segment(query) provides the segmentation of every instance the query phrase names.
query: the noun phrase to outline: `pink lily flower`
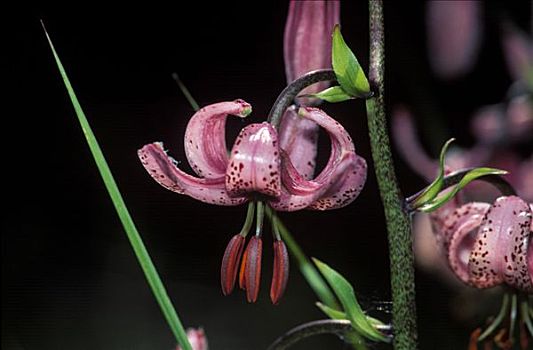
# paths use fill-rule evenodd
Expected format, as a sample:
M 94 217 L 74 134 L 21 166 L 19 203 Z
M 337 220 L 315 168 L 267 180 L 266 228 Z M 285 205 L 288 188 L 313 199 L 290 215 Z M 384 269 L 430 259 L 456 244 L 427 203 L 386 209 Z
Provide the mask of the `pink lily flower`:
M 249 201 L 259 201 L 258 208 L 265 202 L 274 210 L 291 211 L 304 209 L 327 210 L 346 206 L 358 196 L 366 179 L 367 166 L 365 160 L 356 154 L 352 139 L 344 128 L 320 109 L 311 107 L 300 108 L 297 117 L 321 126 L 328 132 L 331 142 L 331 153 L 326 166 L 316 177 L 312 178 L 315 154 L 297 151 L 304 145 L 313 144 L 312 152 L 316 152 L 316 144 L 306 137 L 305 129 L 300 127 L 281 129 L 280 134 L 268 122 L 251 124 L 243 128 L 237 137 L 228 156 L 225 137 L 225 124 L 228 114 L 243 118 L 251 113 L 251 106 L 243 100 L 211 104 L 197 111 L 188 123 L 184 140 L 186 157 L 197 176 L 189 175 L 178 168 L 176 161 L 167 154 L 161 142 L 147 144 L 138 151 L 139 158 L 151 177 L 162 186 L 174 192 L 185 195 L 206 203 L 229 206 L 239 205 Z M 258 296 L 261 268 L 262 244 L 261 237 L 262 217 L 258 221 L 258 229 L 244 250 L 245 238 L 250 229 L 250 224 L 245 224 L 246 229 L 232 238 L 226 249 L 222 262 L 221 272 L 222 290 L 225 295 L 232 292 L 242 256 L 239 278 L 239 285 L 246 290 L 248 302 L 255 302 Z M 288 255 L 284 244 L 278 234 L 274 243 L 274 270 L 270 297 L 275 305 L 285 290 L 288 274 Z M 303 175 L 297 169 L 307 169 Z
M 443 218 L 443 225 L 436 225 L 436 232 L 441 246 L 445 252 L 450 267 L 457 277 L 465 283 L 477 288 L 488 288 L 504 283 L 514 288 L 529 293 L 533 293 L 533 224 L 532 219 L 533 205 L 528 203 L 516 196 L 501 196 L 491 206 L 487 203 L 473 202 L 460 206 Z
M 196 329 L 194 328 L 188 328 L 187 331 L 187 337 L 193 350 L 208 350 L 208 344 L 206 336 L 204 330 L 201 328 Z M 177 346 L 175 350 L 182 350 L 181 346 Z
M 352 139 L 343 127 L 321 110 L 309 107 L 300 109 L 299 115 L 320 125 L 328 132 L 332 143 L 330 157 L 327 164 L 320 174 L 311 180 L 306 180 L 296 169 L 290 158 L 280 146 L 277 133 L 269 123 L 256 123 L 243 128 L 235 141 L 229 157 L 227 153 L 224 128 L 227 116 L 232 115 L 244 118 L 251 112 L 251 105 L 241 100 L 213 104 L 200 109 L 189 121 L 185 135 L 185 147 L 187 159 L 198 177 L 188 175 L 176 166 L 176 161 L 167 154 L 162 143 L 156 142 L 144 146 L 138 153 L 142 163 L 154 180 L 164 187 L 177 193 L 186 195 L 206 203 L 231 206 L 242 204 L 261 194 L 273 209 L 284 211 L 293 211 L 303 209 L 328 210 L 342 207 L 349 204 L 358 196 L 366 179 L 366 161 L 356 154 Z

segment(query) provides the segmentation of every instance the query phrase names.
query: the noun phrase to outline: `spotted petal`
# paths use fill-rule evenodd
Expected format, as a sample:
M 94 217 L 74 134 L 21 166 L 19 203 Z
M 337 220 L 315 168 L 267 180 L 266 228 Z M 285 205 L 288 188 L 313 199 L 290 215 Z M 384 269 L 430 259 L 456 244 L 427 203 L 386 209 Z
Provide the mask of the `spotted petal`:
M 503 281 L 516 288 L 530 292 L 533 288 L 530 273 L 528 269 L 527 252 L 531 235 L 532 212 L 528 204 L 518 197 L 514 196 L 498 198 L 488 212 L 480 228 L 477 239 L 470 257 L 469 266 L 471 283 L 479 288 L 491 287 Z
M 229 197 L 225 189 L 224 182 L 224 175 L 217 178 L 197 178 L 185 173 L 176 167 L 176 161 L 164 151 L 163 144 L 158 142 L 146 145 L 138 151 L 138 155 L 143 165 L 154 180 L 164 187 L 172 191 L 189 196 L 203 202 L 220 205 L 237 205 L 245 202 L 246 198 L 235 198 Z
M 226 173 L 225 182 L 228 193 L 232 196 L 238 196 L 253 192 L 257 192 L 274 197 L 279 197 L 281 192 L 280 173 L 280 151 L 278 143 L 277 133 L 270 123 L 264 122 L 250 125 L 242 129 L 236 139 L 232 149 Z
M 319 109 L 309 107 L 300 109 L 299 115 L 316 123 L 326 129 L 331 139 L 331 153 L 327 164 L 320 174 L 314 180 L 306 180 L 294 167 L 289 157 L 283 154 L 282 178 L 283 190 L 279 201 L 270 203 L 273 208 L 282 211 L 290 211 L 302 209 L 308 207 L 312 209 L 326 210 L 345 206 L 355 199 L 361 190 L 366 178 L 366 163 L 363 158 L 356 155 L 354 146 L 351 138 L 341 124 L 336 121 Z
M 218 178 L 224 175 L 228 164 L 228 159 L 225 135 L 225 129 L 226 119 L 228 115 L 234 115 L 240 117 L 246 117 L 251 111 L 251 106 L 246 102 L 242 100 L 237 100 L 230 102 L 223 102 L 209 105 L 201 109 L 195 113 L 188 123 L 184 139 L 186 156 L 192 168 L 199 176 L 210 179 Z
M 478 238 L 478 231 L 479 227 L 482 223 L 485 214 L 491 205 L 484 203 L 469 203 L 459 208 L 453 212 L 445 223 L 444 232 L 444 246 L 447 251 L 448 262 L 452 270 L 459 279 L 466 283 L 470 283 L 469 265 L 469 261 L 472 250 L 475 243 Z
M 319 126 L 313 121 L 300 117 L 297 113 L 294 106 L 290 106 L 286 111 L 281 122 L 279 135 L 280 143 L 280 147 L 286 152 L 297 171 L 307 180 L 312 178 L 315 170 L 317 150 L 317 146 Z

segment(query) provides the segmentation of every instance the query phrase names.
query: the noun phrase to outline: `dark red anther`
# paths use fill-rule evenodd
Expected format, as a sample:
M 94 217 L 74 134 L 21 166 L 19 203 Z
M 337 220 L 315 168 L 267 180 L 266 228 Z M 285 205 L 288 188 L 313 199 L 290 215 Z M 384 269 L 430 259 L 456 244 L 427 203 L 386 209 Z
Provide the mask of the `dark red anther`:
M 287 250 L 286 246 L 282 240 L 276 240 L 273 244 L 274 253 L 273 270 L 273 275 L 271 284 L 270 295 L 273 304 L 276 305 L 279 301 L 284 293 L 287 284 L 289 272 L 289 259 Z
M 243 260 L 244 268 L 243 283 L 246 290 L 247 302 L 254 302 L 257 300 L 260 284 L 262 249 L 262 242 L 261 237 L 255 236 L 250 239 L 245 252 L 245 260 Z
M 239 234 L 236 234 L 230 241 L 227 246 L 222 260 L 221 269 L 221 281 L 222 291 L 224 295 L 230 294 L 233 290 L 237 274 L 238 266 L 242 253 L 244 245 L 245 238 Z

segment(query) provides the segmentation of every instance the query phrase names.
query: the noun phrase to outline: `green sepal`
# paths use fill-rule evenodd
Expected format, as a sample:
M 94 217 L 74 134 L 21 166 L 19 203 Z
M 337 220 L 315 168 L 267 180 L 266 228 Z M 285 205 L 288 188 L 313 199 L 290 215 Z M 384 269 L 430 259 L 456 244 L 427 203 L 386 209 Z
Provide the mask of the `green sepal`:
M 305 97 L 318 98 L 325 101 L 332 103 L 336 103 L 345 101 L 355 98 L 348 94 L 343 90 L 341 86 L 335 86 L 328 88 L 315 94 L 301 95 L 297 97 Z
M 441 150 L 439 160 L 439 172 L 437 177 L 414 201 L 412 205 L 411 205 L 414 210 L 428 203 L 437 197 L 443 186 L 443 181 L 445 173 L 444 163 L 445 159 L 445 155 L 450 145 L 455 139 L 451 137 L 444 145 Z
M 452 190 L 443 195 L 438 197 L 431 201 L 419 207 L 418 210 L 424 212 L 428 213 L 434 211 L 439 208 L 445 204 L 450 200 L 461 190 L 467 185 L 471 182 L 481 177 L 489 175 L 504 175 L 508 173 L 507 171 L 498 169 L 490 168 L 482 168 L 473 169 L 466 173 L 459 183 L 454 186 Z

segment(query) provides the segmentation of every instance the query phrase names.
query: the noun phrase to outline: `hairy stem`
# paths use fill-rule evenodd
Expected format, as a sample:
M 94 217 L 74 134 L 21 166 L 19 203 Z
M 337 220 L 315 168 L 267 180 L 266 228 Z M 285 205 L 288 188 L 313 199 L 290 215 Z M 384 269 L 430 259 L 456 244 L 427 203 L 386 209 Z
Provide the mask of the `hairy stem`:
M 385 66 L 383 0 L 369 0 L 370 48 L 370 59 L 369 78 L 372 88 L 376 90 L 376 96 L 366 101 L 372 155 L 378 184 L 385 213 L 388 235 L 391 277 L 392 301 L 392 321 L 395 333 L 393 343 L 395 349 L 409 350 L 417 348 L 417 332 L 415 298 L 414 259 L 409 215 L 403 205 L 403 199 L 396 178 L 392 158 L 385 114 L 384 89 L 384 72 Z

